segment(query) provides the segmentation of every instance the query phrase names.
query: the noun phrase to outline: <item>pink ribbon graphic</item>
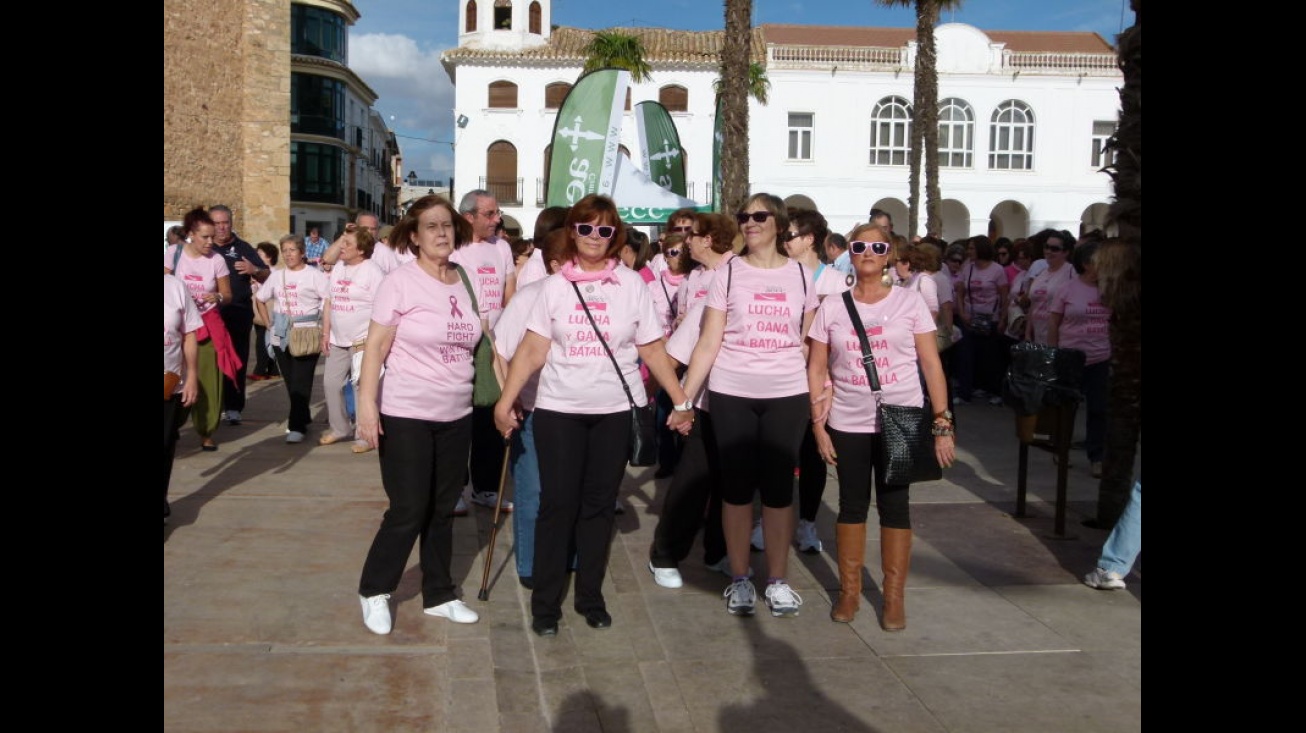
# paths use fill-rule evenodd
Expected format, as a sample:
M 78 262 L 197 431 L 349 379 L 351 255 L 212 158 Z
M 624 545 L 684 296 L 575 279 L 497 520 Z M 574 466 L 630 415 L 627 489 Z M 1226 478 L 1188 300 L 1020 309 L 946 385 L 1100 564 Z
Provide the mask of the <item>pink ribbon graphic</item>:
M 465 316 L 458 307 L 456 296 L 450 294 L 449 300 L 452 307 L 451 310 L 451 317 L 456 317 L 461 318 Z

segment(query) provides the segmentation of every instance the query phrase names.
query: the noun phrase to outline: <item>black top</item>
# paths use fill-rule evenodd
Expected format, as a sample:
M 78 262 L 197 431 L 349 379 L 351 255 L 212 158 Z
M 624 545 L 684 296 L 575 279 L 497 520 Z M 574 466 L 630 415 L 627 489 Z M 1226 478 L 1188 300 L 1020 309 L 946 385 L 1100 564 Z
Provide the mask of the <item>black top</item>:
M 243 258 L 259 269 L 264 269 L 266 266 L 253 246 L 233 233 L 233 241 L 225 245 L 213 244 L 213 250 L 226 258 L 226 263 L 230 271 L 229 278 L 232 294 L 232 300 L 230 304 L 222 307 L 232 307 L 252 310 L 252 303 L 251 276 L 239 273 L 234 265 Z

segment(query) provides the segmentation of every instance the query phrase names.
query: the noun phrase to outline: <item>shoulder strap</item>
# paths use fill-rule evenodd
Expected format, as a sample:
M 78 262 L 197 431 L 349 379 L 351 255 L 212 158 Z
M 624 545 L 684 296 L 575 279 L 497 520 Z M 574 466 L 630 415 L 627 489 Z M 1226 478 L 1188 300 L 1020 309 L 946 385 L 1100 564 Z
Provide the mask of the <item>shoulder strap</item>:
M 842 297 L 855 330 L 858 336 L 863 357 L 862 363 L 867 375 L 870 387 L 878 402 L 881 398 L 881 388 L 868 339 L 865 332 L 864 327 L 854 303 L 851 291 L 843 291 Z
M 473 309 L 476 313 L 478 318 L 480 317 L 479 308 L 474 290 L 464 269 L 461 265 L 455 263 L 456 269 L 468 292 L 472 302 Z
M 616 370 L 631 407 L 636 408 L 637 406 L 634 400 L 631 391 L 626 382 L 614 355 L 598 327 L 575 281 L 570 282 L 591 324 L 595 331 L 597 338 L 612 362 Z
M 174 255 L 173 270 L 173 274 L 176 275 L 177 273 L 177 268 L 181 254 L 184 243 L 180 243 L 176 245 L 176 249 Z
M 732 257 L 727 263 L 727 297 L 729 293 L 732 280 L 732 268 L 735 257 Z
M 800 278 L 802 282 L 803 289 L 804 295 L 804 301 L 807 294 L 808 284 L 807 279 L 805 274 L 805 270 L 801 262 L 797 262 L 800 272 Z
M 671 317 L 674 319 L 677 314 L 677 309 L 676 302 L 669 293 L 664 278 L 660 275 L 656 277 L 664 292 L 664 295 L 667 299 L 669 305 Z

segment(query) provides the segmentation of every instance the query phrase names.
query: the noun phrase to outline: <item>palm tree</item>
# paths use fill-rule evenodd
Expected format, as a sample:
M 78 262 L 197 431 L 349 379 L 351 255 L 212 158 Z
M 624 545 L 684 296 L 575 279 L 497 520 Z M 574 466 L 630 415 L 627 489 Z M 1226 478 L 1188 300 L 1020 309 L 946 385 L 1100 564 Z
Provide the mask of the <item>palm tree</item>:
M 913 108 L 909 160 L 909 219 L 908 232 L 916 234 L 920 205 L 920 169 L 922 156 L 925 162 L 926 233 L 938 234 L 942 231 L 940 204 L 941 195 L 938 179 L 938 96 L 937 55 L 934 37 L 934 28 L 942 10 L 958 8 L 963 0 L 874 0 L 885 7 L 899 6 L 904 7 L 915 6 L 917 22 L 917 52 L 914 70 Z
M 617 68 L 629 71 L 633 82 L 642 82 L 651 80 L 652 67 L 644 59 L 645 51 L 641 37 L 611 30 L 597 31 L 583 50 L 586 56 L 582 74 L 604 68 Z
M 747 95 L 763 105 L 767 104 L 769 100 L 769 90 L 771 85 L 764 66 L 756 62 L 751 62 L 749 68 Z M 716 95 L 721 95 L 723 88 L 722 81 L 719 76 L 713 83 L 713 90 Z
M 1130 0 L 1136 22 L 1117 37 L 1118 62 L 1124 77 L 1124 84 L 1120 91 L 1121 109 L 1117 131 L 1108 142 L 1107 149 L 1114 152 L 1114 162 L 1105 169 L 1114 181 L 1115 199 L 1109 209 L 1109 219 L 1117 225 L 1120 241 L 1109 248 L 1104 246 L 1094 258 L 1099 270 L 1099 287 L 1103 303 L 1110 308 L 1111 374 L 1106 442 L 1096 518 L 1089 521 L 1095 526 L 1108 529 L 1114 526 L 1128 500 L 1133 481 L 1132 473 L 1141 432 L 1141 97 L 1142 58 L 1141 47 L 1142 25 L 1141 0 Z
M 721 52 L 720 90 L 723 139 L 721 157 L 721 201 L 717 202 L 716 211 L 732 212 L 742 207 L 749 194 L 748 135 L 748 109 L 747 98 L 749 89 L 752 30 L 751 24 L 752 0 L 725 0 L 724 7 L 725 28 Z

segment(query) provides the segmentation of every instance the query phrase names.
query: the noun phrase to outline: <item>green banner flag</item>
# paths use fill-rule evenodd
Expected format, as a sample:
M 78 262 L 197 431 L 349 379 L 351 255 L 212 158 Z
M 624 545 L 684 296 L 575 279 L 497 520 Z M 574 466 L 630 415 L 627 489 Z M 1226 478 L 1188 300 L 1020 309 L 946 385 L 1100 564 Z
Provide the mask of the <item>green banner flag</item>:
M 675 124 L 669 112 L 661 103 L 654 101 L 645 101 L 637 104 L 634 110 L 644 169 L 657 185 L 684 197 L 687 190 L 685 176 L 683 151 Z
M 591 72 L 579 78 L 562 103 L 556 118 L 552 140 L 546 206 L 570 206 L 585 196 L 594 193 L 611 196 L 615 185 L 619 154 L 619 138 L 624 110 L 625 93 L 629 83 L 630 71 L 607 68 Z

